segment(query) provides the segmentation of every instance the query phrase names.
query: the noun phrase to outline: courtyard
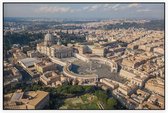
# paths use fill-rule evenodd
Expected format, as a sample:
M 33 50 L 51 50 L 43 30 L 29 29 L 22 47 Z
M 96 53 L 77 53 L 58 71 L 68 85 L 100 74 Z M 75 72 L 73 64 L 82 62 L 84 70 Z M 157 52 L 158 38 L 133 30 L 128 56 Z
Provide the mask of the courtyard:
M 65 104 L 58 109 L 84 109 L 82 110 L 87 109 L 99 109 L 98 105 L 97 104 L 98 100 L 97 97 L 91 94 L 87 94 L 83 95 L 79 97 L 77 97 L 65 99 L 64 103 Z

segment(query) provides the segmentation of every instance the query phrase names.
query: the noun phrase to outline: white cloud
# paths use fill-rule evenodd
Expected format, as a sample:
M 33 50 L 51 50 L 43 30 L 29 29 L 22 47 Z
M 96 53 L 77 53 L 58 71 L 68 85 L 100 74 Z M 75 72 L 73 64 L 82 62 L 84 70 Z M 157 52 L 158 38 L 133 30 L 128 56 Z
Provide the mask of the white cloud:
M 119 4 L 114 4 L 116 5 L 112 6 L 112 9 L 117 10 L 119 9 L 117 8 L 121 5 Z
M 87 7 L 83 7 L 82 10 L 88 10 L 89 8 L 89 6 L 85 6 Z
M 134 7 L 136 7 L 140 5 L 138 4 L 129 4 L 128 6 L 129 8 Z
M 149 12 L 153 10 L 148 9 L 139 9 L 135 11 L 140 12 Z
M 110 6 L 110 4 L 105 4 L 103 5 L 106 9 L 106 7 Z
M 115 11 L 119 10 L 120 4 L 110 5 L 112 4 L 104 4 L 102 7 L 104 11 L 110 10 L 114 10 Z
M 45 7 L 40 7 L 34 11 L 37 13 L 71 13 L 75 12 L 75 10 L 71 8 L 67 7 L 63 7 L 53 6 L 55 7 L 51 6 L 43 6 Z
M 79 10 L 82 11 L 89 11 L 87 12 L 92 11 L 100 10 L 100 9 L 104 11 L 113 11 L 111 10 L 116 11 L 117 11 L 121 9 L 124 9 L 125 7 L 126 6 L 122 6 L 121 4 L 94 4 L 96 5 L 86 6 L 78 10 L 79 12 Z
M 95 5 L 94 5 L 89 8 L 89 11 L 94 11 L 100 8 L 101 5 L 99 4 Z
M 99 9 L 104 7 L 104 5 L 100 4 L 94 4 L 96 5 L 87 6 L 83 7 L 81 11 L 83 10 L 84 11 L 92 11 L 99 10 Z
M 75 8 L 62 6 L 42 6 L 38 7 L 35 11 L 37 13 L 48 13 L 52 14 L 57 13 L 69 13 L 80 12 L 84 11 L 86 12 L 101 11 L 99 10 L 108 11 L 114 11 L 125 10 L 130 8 L 134 8 L 138 9 L 134 11 L 139 12 L 147 12 L 152 11 L 146 8 L 147 9 L 140 9 L 139 4 L 127 4 L 129 5 L 123 4 L 93 4 L 95 5 L 90 5 L 83 7 L 79 8 Z

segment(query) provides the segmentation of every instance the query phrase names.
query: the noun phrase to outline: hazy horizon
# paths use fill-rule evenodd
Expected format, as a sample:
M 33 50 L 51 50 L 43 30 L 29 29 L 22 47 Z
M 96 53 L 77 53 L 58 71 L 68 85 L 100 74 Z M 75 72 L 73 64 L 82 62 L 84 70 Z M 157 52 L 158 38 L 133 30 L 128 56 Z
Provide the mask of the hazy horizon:
M 27 3 L 21 4 L 16 4 L 4 3 L 4 17 L 8 17 L 35 18 L 39 18 L 68 19 L 76 19 L 74 18 L 81 19 L 164 19 L 164 3 L 153 3 L 149 4 L 139 3 L 130 3 L 114 4 L 116 3 L 108 4 L 91 4 L 64 4 L 25 4 Z

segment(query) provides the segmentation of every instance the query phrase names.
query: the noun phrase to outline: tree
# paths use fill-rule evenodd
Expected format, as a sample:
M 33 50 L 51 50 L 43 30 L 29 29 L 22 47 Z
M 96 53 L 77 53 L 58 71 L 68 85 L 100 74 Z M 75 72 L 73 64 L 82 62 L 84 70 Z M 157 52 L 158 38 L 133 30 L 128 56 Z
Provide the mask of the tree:
M 99 90 L 95 92 L 96 97 L 97 95 L 98 100 L 104 103 L 105 105 L 108 97 L 107 94 L 103 91 L 101 90 Z
M 94 91 L 94 87 L 92 86 L 84 86 L 85 92 L 89 92 L 92 91 L 93 92 Z
M 117 101 L 113 98 L 109 98 L 107 101 L 107 107 L 106 105 L 107 109 L 113 109 L 115 105 L 116 106 L 117 105 Z

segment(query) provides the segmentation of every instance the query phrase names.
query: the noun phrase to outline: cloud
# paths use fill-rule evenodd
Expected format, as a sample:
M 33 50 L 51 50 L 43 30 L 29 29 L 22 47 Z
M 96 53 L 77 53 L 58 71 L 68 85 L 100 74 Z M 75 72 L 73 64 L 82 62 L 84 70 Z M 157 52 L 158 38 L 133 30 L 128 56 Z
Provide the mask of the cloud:
M 102 11 L 118 11 L 122 10 L 122 11 L 130 8 L 134 8 L 138 9 L 134 11 L 139 12 L 147 12 L 152 11 L 146 8 L 147 9 L 140 9 L 139 4 L 92 4 L 94 5 L 90 5 L 79 8 L 68 7 L 62 6 L 41 6 L 36 9 L 35 8 L 35 13 L 42 13 L 40 14 L 45 13 L 51 14 L 58 13 L 68 13 L 87 12 Z
M 106 9 L 106 7 L 110 6 L 110 4 L 105 4 L 103 5 Z
M 121 5 L 119 4 L 114 4 L 116 5 L 112 6 L 112 10 L 113 8 L 116 12 L 117 11 L 119 6 Z
M 89 8 L 89 6 L 85 6 L 87 7 L 83 7 L 82 10 L 88 10 Z
M 113 9 L 115 11 L 122 10 L 126 10 L 132 8 L 139 8 L 140 7 L 139 4 L 127 4 L 129 5 L 123 4 L 117 4 L 113 5 L 111 8 L 111 5 L 109 9 Z
M 112 4 L 104 4 L 101 8 L 105 11 L 111 10 L 109 11 L 113 10 L 115 11 L 119 10 L 120 4 L 110 5 Z
M 75 10 L 69 7 L 65 7 L 51 6 L 42 6 L 44 7 L 40 7 L 34 11 L 37 13 L 71 13 L 75 12 Z
M 100 4 L 96 4 L 98 5 L 94 5 L 90 7 L 89 6 L 89 11 L 94 11 L 100 9 L 102 5 Z
M 111 10 L 116 11 L 117 11 L 121 9 L 121 10 L 125 9 L 125 6 L 123 6 L 120 4 L 94 4 L 96 5 L 87 6 L 83 7 L 80 11 L 94 11 L 98 10 L 109 11 L 113 11 Z
M 128 7 L 130 8 L 139 6 L 139 4 L 129 4 Z
M 135 11 L 140 12 L 149 12 L 153 10 L 148 9 L 139 9 Z
M 89 10 L 92 11 L 96 11 L 94 10 L 98 9 L 98 5 L 94 5 L 90 7 Z
M 95 5 L 87 6 L 83 7 L 81 11 L 95 11 L 100 9 L 104 7 L 105 6 L 101 4 L 97 4 Z

